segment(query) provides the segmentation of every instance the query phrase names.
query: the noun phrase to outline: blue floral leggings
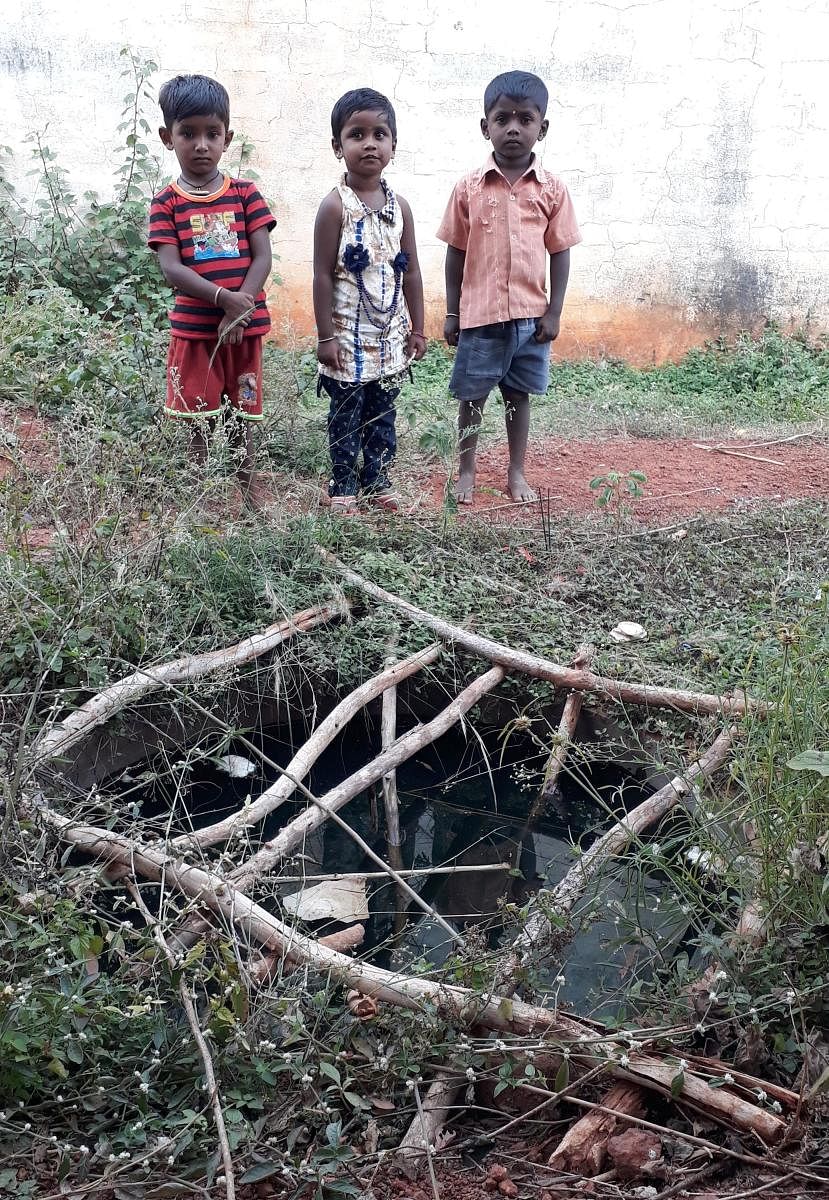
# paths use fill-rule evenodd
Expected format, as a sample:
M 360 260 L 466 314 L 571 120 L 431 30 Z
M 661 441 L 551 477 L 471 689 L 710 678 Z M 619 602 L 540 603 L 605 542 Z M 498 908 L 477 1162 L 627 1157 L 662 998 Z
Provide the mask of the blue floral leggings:
M 394 403 L 400 391 L 400 387 L 384 387 L 381 381 L 376 380 L 361 384 L 342 381 L 320 374 L 317 391 L 324 389 L 330 399 L 328 422 L 329 443 L 332 466 L 332 477 L 329 483 L 329 496 L 356 495 L 360 489 L 365 492 L 382 492 L 392 488 L 386 469 L 393 463 L 396 452 L 395 411 Z M 362 469 L 358 468 L 358 461 L 362 450 Z

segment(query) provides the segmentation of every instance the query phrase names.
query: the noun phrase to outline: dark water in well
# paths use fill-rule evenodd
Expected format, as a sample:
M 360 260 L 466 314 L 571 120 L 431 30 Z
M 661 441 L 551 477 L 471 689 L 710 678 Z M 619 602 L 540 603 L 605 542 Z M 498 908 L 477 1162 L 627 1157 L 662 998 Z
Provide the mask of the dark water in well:
M 397 775 L 401 812 L 403 867 L 416 869 L 453 864 L 468 866 L 510 863 L 511 871 L 467 871 L 450 875 L 417 875 L 407 881 L 451 926 L 473 940 L 482 960 L 509 936 L 503 906 L 523 906 L 537 889 L 558 883 L 575 859 L 574 844 L 586 848 L 609 823 L 608 809 L 619 813 L 639 802 L 646 793 L 624 767 L 599 760 L 582 764 L 563 777 L 560 794 L 530 825 L 527 818 L 540 786 L 545 758 L 533 742 L 516 738 L 485 743 L 457 728 L 400 767 Z M 600 913 L 576 936 L 563 962 L 549 962 L 545 975 L 551 991 L 586 1014 L 615 1012 L 617 992 L 676 940 L 683 927 L 677 907 L 664 902 L 664 881 L 622 868 L 603 882 L 596 902 Z M 247 779 L 230 779 L 201 749 L 184 768 L 156 761 L 148 766 L 149 785 L 138 767 L 129 772 L 134 782 L 126 799 L 136 814 L 176 829 L 203 826 L 239 808 L 249 794 L 255 797 L 276 778 L 275 770 L 260 767 Z M 365 951 L 385 967 L 440 966 L 455 949 L 444 928 L 380 879 L 368 883 L 369 913 Z M 300 855 L 284 866 L 284 875 L 373 871 L 377 869 L 345 831 L 329 820 L 310 836 Z M 379 734 L 375 726 L 356 719 L 321 757 L 305 784 L 318 796 L 337 784 L 379 752 Z M 343 817 L 383 858 L 387 853 L 379 783 L 375 795 L 364 793 L 340 810 Z M 263 730 L 257 739 L 264 754 L 285 766 L 301 736 L 287 728 Z M 306 804 L 301 800 L 283 805 L 266 821 L 262 835 L 270 838 Z M 232 745 L 216 750 L 216 754 L 237 753 L 254 760 L 247 749 Z M 295 881 L 276 888 L 283 896 L 303 886 Z M 316 933 L 339 927 L 318 924 Z M 639 932 L 631 937 L 631 919 Z

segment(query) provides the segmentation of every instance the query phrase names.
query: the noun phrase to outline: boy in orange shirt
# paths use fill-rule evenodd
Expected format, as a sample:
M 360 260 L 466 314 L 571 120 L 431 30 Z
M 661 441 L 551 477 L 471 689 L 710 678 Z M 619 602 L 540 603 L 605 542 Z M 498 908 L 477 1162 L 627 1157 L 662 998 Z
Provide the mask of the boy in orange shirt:
M 481 131 L 494 149 L 486 164 L 463 177 L 454 188 L 437 236 L 448 244 L 445 269 L 447 306 L 443 335 L 448 345 L 458 346 L 449 389 L 459 401 L 460 464 L 455 493 L 459 503 L 472 504 L 478 438 L 484 405 L 491 389 L 497 385 L 503 397 L 510 460 L 507 478 L 508 494 L 518 502 L 537 499 L 523 472 L 529 429 L 529 394 L 544 394 L 549 382 L 550 343 L 557 337 L 569 273 L 569 249 L 582 240 L 565 183 L 539 166 L 532 147 L 546 136 L 548 91 L 539 77 L 520 70 L 498 75 L 486 88 Z M 546 256 L 550 261 L 550 292 L 547 296 Z

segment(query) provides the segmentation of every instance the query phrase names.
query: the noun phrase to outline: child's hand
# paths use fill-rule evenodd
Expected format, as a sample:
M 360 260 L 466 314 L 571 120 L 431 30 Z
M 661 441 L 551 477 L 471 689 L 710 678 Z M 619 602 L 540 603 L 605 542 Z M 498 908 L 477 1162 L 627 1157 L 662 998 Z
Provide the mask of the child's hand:
M 218 300 L 219 305 L 231 322 L 241 317 L 245 318 L 243 325 L 249 324 L 255 305 L 255 297 L 250 293 L 242 291 L 232 291 L 224 289 L 219 293 Z
M 318 342 L 317 355 L 319 363 L 333 371 L 343 372 L 347 367 L 345 352 L 338 340 L 334 338 Z
M 229 315 L 225 315 L 221 320 L 218 327 L 218 337 L 221 344 L 229 345 L 233 345 L 241 343 L 243 338 L 244 330 L 243 324 L 238 324 L 230 328 L 234 324 Z
M 455 317 L 447 316 L 444 323 L 444 338 L 448 346 L 457 346 L 458 342 L 460 329 L 459 318 Z
M 554 341 L 558 336 L 560 329 L 560 316 L 549 313 L 545 313 L 536 323 L 535 341 L 539 343 L 548 343 Z
M 419 332 L 411 331 L 408 335 L 406 343 L 406 353 L 409 358 L 419 362 L 424 356 L 427 349 L 427 345 L 425 335 Z

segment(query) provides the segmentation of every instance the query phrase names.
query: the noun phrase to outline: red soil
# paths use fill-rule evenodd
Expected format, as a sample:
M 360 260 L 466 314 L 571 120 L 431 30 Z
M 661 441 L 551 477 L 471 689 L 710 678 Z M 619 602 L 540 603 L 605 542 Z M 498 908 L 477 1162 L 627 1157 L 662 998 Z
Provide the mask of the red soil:
M 729 511 L 753 501 L 770 502 L 796 498 L 825 499 L 829 488 L 829 444 L 811 438 L 766 445 L 732 438 L 724 442 L 652 439 L 613 439 L 590 442 L 551 438 L 532 444 L 527 455 L 526 472 L 529 482 L 546 497 L 549 490 L 551 513 L 596 511 L 596 493 L 588 487 L 592 478 L 611 472 L 641 471 L 647 476 L 643 497 L 630 503 L 637 519 L 648 522 L 697 513 Z M 512 506 L 506 491 L 507 448 L 498 444 L 479 453 L 477 486 L 473 504 L 460 511 L 510 518 L 525 506 Z M 437 507 L 443 503 L 445 475 L 435 472 L 422 482 L 426 503 Z M 749 458 L 714 450 L 714 446 L 724 446 Z

